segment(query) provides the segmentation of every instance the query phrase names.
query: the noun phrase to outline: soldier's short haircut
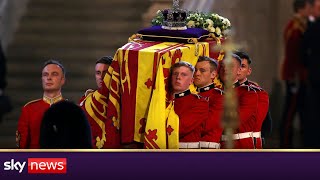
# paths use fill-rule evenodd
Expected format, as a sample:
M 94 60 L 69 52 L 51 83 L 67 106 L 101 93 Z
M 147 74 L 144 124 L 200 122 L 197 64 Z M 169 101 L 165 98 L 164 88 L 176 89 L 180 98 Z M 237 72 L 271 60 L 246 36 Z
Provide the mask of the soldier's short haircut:
M 210 68 L 211 72 L 217 69 L 218 65 L 218 64 L 217 60 L 214 59 L 207 56 L 199 56 L 197 63 L 198 62 L 205 62 L 203 61 L 209 62 L 210 66 Z
M 179 67 L 186 67 L 192 72 L 192 76 L 194 74 L 195 70 L 194 66 L 191 64 L 187 62 L 183 61 L 180 61 L 171 66 L 170 71 L 172 73 L 174 69 L 178 68 Z
M 313 4 L 314 2 L 314 0 L 313 1 L 309 0 L 294 0 L 293 5 L 294 12 L 298 12 L 298 10 L 303 8 L 305 7 L 307 3 Z
M 237 60 L 237 61 L 241 67 L 242 60 L 237 54 L 233 53 L 231 54 L 231 58 Z M 225 55 L 222 61 L 219 62 L 224 63 L 226 58 L 226 57 Z
M 237 55 L 233 53 L 232 54 L 232 58 L 236 59 L 239 63 L 241 66 L 242 60 L 238 55 Z
M 43 69 L 48 65 L 53 64 L 58 65 L 61 69 L 63 73 L 64 77 L 66 75 L 66 71 L 64 67 L 60 61 L 59 60 L 51 59 L 45 62 L 44 63 L 43 67 L 41 68 Z
M 250 57 L 246 52 L 242 51 L 237 51 L 233 53 L 237 55 L 242 59 L 246 59 L 248 62 L 248 64 L 251 64 L 252 63 L 252 59 Z
M 113 60 L 114 59 L 110 56 L 104 56 L 100 58 L 96 61 L 96 64 L 100 63 L 108 65 L 112 65 L 111 64 Z

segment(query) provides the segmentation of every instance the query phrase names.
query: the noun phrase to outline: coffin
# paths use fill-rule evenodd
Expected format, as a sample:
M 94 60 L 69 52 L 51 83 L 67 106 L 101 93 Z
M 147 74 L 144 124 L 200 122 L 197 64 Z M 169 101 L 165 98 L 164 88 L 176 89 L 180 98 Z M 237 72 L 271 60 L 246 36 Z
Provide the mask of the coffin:
M 219 62 L 223 57 L 223 52 L 216 51 L 214 47 L 215 47 L 221 44 L 221 39 L 207 39 L 204 41 L 193 44 L 187 44 L 176 42 L 147 41 L 139 39 L 132 38 L 131 41 L 119 48 L 114 56 L 114 60 L 108 74 L 105 78 L 105 82 L 108 83 L 109 94 L 108 105 L 108 117 L 120 131 L 120 135 L 121 143 L 143 142 L 144 134 L 144 128 L 146 123 L 146 119 L 151 98 L 154 87 L 158 62 L 162 62 L 166 88 L 167 86 L 170 66 L 179 61 L 186 61 L 194 65 L 195 65 L 199 56 L 209 56 L 218 60 Z M 221 86 L 220 80 L 216 79 L 215 83 L 217 87 Z M 195 90 L 192 86 L 191 90 Z

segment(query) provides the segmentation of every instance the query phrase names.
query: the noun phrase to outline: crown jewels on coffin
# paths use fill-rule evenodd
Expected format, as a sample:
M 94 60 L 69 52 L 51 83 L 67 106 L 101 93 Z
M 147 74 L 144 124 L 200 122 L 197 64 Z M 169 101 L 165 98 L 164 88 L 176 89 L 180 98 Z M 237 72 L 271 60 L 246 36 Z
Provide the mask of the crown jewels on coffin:
M 168 9 L 162 10 L 162 12 L 164 19 L 162 27 L 163 29 L 174 30 L 183 30 L 187 29 L 186 23 L 186 19 L 188 15 L 188 12 L 185 10 L 179 8 L 179 0 L 173 0 L 173 7 L 172 9 Z

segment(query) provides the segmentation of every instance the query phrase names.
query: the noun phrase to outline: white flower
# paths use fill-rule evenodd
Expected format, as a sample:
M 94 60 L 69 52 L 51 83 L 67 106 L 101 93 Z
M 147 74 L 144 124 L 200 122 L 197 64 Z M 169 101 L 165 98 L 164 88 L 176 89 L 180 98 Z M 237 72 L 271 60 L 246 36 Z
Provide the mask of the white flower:
M 218 14 L 214 14 L 213 12 L 212 16 L 213 18 L 218 19 L 219 17 L 219 15 Z
M 213 21 L 210 19 L 206 19 L 206 23 L 210 24 L 209 25 L 209 26 L 213 26 Z
M 188 27 L 191 28 L 195 27 L 195 22 L 193 21 L 189 21 L 187 24 Z
M 208 27 L 208 31 L 212 33 L 213 33 L 215 32 L 215 28 L 214 27 L 210 27 L 209 29 Z
M 226 18 L 219 15 L 215 13 L 205 13 L 193 12 L 189 12 L 188 16 L 186 19 L 187 27 L 189 28 L 193 28 L 197 27 L 202 28 L 210 32 L 210 33 L 214 33 L 219 37 L 225 36 L 229 34 L 226 30 L 230 29 L 231 25 L 230 21 Z M 157 12 L 157 17 L 152 20 L 152 24 L 160 25 L 163 23 L 163 19 L 162 12 L 163 11 L 159 10 Z
M 226 25 L 228 27 L 232 24 L 230 22 L 227 18 L 223 18 L 222 21 L 222 23 Z
M 222 22 L 223 24 L 227 24 L 227 22 L 225 18 L 222 18 Z
M 219 35 L 221 35 L 221 29 L 218 27 L 216 27 L 215 31 L 217 35 L 221 36 Z

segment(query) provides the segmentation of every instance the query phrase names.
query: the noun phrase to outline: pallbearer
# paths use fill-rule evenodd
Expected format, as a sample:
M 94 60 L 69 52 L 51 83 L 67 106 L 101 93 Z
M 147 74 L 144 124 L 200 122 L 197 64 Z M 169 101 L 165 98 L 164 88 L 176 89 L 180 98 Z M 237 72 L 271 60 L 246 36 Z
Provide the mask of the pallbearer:
M 206 56 L 200 56 L 197 63 L 195 67 L 194 79 L 194 83 L 197 88 L 198 94 L 209 99 L 209 116 L 205 125 L 200 144 L 201 148 L 216 148 L 214 149 L 220 148 L 220 141 L 223 129 L 221 123 L 221 117 L 223 110 L 223 90 L 216 88 L 213 82 L 214 79 L 217 75 L 217 68 L 218 64 L 216 60 Z

